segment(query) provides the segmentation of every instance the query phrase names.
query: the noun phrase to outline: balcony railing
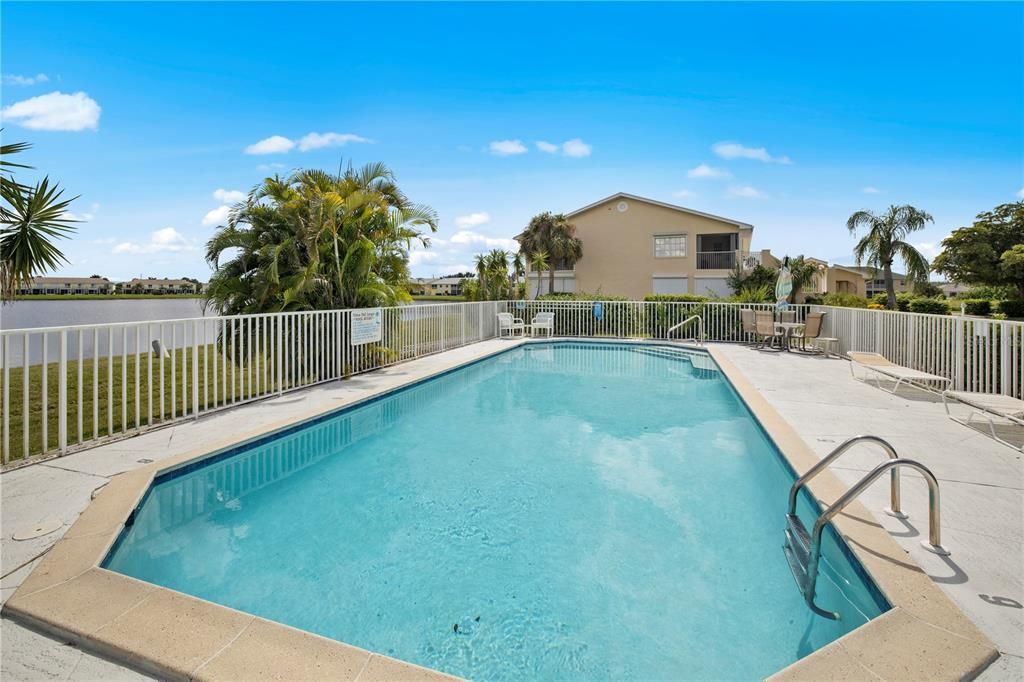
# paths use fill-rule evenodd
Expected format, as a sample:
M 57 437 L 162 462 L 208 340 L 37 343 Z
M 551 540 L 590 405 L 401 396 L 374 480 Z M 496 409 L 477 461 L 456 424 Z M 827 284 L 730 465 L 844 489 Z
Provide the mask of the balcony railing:
M 728 251 L 717 251 L 697 252 L 697 269 L 701 270 L 708 269 L 732 269 L 738 261 L 739 252 L 733 250 Z

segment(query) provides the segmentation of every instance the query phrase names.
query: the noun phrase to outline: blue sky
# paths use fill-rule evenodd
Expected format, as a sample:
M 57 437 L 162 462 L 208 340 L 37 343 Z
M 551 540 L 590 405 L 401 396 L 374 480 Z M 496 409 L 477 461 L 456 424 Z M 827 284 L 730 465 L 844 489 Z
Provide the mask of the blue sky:
M 442 217 L 434 248 L 414 255 L 414 275 L 429 276 L 467 268 L 474 252 L 505 245 L 537 211 L 568 211 L 620 190 L 754 223 L 754 247 L 850 263 L 852 242 L 844 220 L 855 210 L 909 202 L 934 214 L 935 224 L 915 240 L 930 257 L 941 238 L 982 211 L 1024 194 L 1024 5 L 1018 4 L 471 4 L 378 4 L 374 5 L 235 3 L 66 4 L 5 2 L 2 28 L 4 141 L 26 140 L 36 145 L 24 159 L 58 179 L 77 199 L 73 212 L 86 220 L 65 250 L 73 262 L 64 273 L 107 277 L 209 275 L 201 254 L 224 205 L 269 174 L 303 166 L 336 169 L 340 161 L 389 163 L 412 199 L 432 205 Z

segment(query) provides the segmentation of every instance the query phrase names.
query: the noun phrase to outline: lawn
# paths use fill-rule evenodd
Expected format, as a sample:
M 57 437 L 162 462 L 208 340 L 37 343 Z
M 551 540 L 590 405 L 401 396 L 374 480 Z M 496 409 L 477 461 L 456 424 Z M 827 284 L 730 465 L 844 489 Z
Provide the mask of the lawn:
M 49 300 L 103 300 L 134 299 L 201 298 L 201 296 L 196 294 L 126 294 L 49 294 L 21 295 L 17 296 L 16 300 L 32 301 Z

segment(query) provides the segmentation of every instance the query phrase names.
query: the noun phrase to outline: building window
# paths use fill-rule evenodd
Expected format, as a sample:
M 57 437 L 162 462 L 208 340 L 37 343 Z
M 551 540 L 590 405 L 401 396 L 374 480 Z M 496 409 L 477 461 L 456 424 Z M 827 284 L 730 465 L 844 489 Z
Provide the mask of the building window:
M 684 257 L 686 254 L 686 235 L 667 235 L 663 236 L 657 236 L 654 238 L 655 246 L 655 257 L 661 258 L 676 257 Z

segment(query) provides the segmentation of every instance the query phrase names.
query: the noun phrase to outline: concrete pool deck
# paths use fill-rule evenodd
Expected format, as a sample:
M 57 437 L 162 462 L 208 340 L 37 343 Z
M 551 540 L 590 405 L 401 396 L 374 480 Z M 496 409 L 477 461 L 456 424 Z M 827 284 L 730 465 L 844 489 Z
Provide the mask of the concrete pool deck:
M 904 508 L 912 517 L 905 523 L 879 513 L 873 515 L 1005 655 L 982 676 L 991 679 L 1019 679 L 1023 650 L 1022 610 L 1011 605 L 1021 601 L 1022 473 L 1020 454 L 947 419 L 940 404 L 928 394 L 910 389 L 894 396 L 852 380 L 845 362 L 787 354 L 759 353 L 743 347 L 720 345 L 714 351 L 734 365 L 819 457 L 848 436 L 869 432 L 891 439 L 901 455 L 918 459 L 933 469 L 943 484 L 944 542 L 954 555 L 943 559 L 918 548 L 927 515 L 923 483 L 905 475 Z M 94 491 L 120 472 L 156 466 L 139 460 L 166 461 L 245 439 L 256 424 L 265 430 L 338 407 L 505 349 L 517 341 L 489 341 L 234 409 L 2 475 L 4 518 L 2 555 L 5 577 L 1 585 L 5 602 L 41 560 L 36 556 L 53 546 L 89 503 Z M 4 620 L 2 670 L 4 679 L 38 679 L 44 668 L 60 679 L 94 679 L 95 673 L 77 674 L 76 669 L 93 670 L 95 666 L 110 665 L 79 653 L 62 666 L 55 655 L 42 653 L 60 645 Z M 853 450 L 832 469 L 848 485 L 878 461 L 878 452 Z M 52 518 L 62 523 L 61 530 L 27 542 L 11 542 L 10 534 Z M 864 498 L 872 511 L 885 505 L 886 485 L 878 484 Z M 362 680 L 375 677 L 370 654 L 364 652 L 363 667 L 348 676 Z M 201 651 L 182 665 L 193 673 L 211 662 Z M 401 672 L 429 678 L 430 672 L 409 666 Z M 76 526 L 73 535 L 89 536 L 88 528 Z M 865 676 L 874 675 L 863 668 L 853 669 Z M 92 574 L 86 579 L 100 581 L 104 576 Z M 211 653 L 226 661 L 220 649 Z

